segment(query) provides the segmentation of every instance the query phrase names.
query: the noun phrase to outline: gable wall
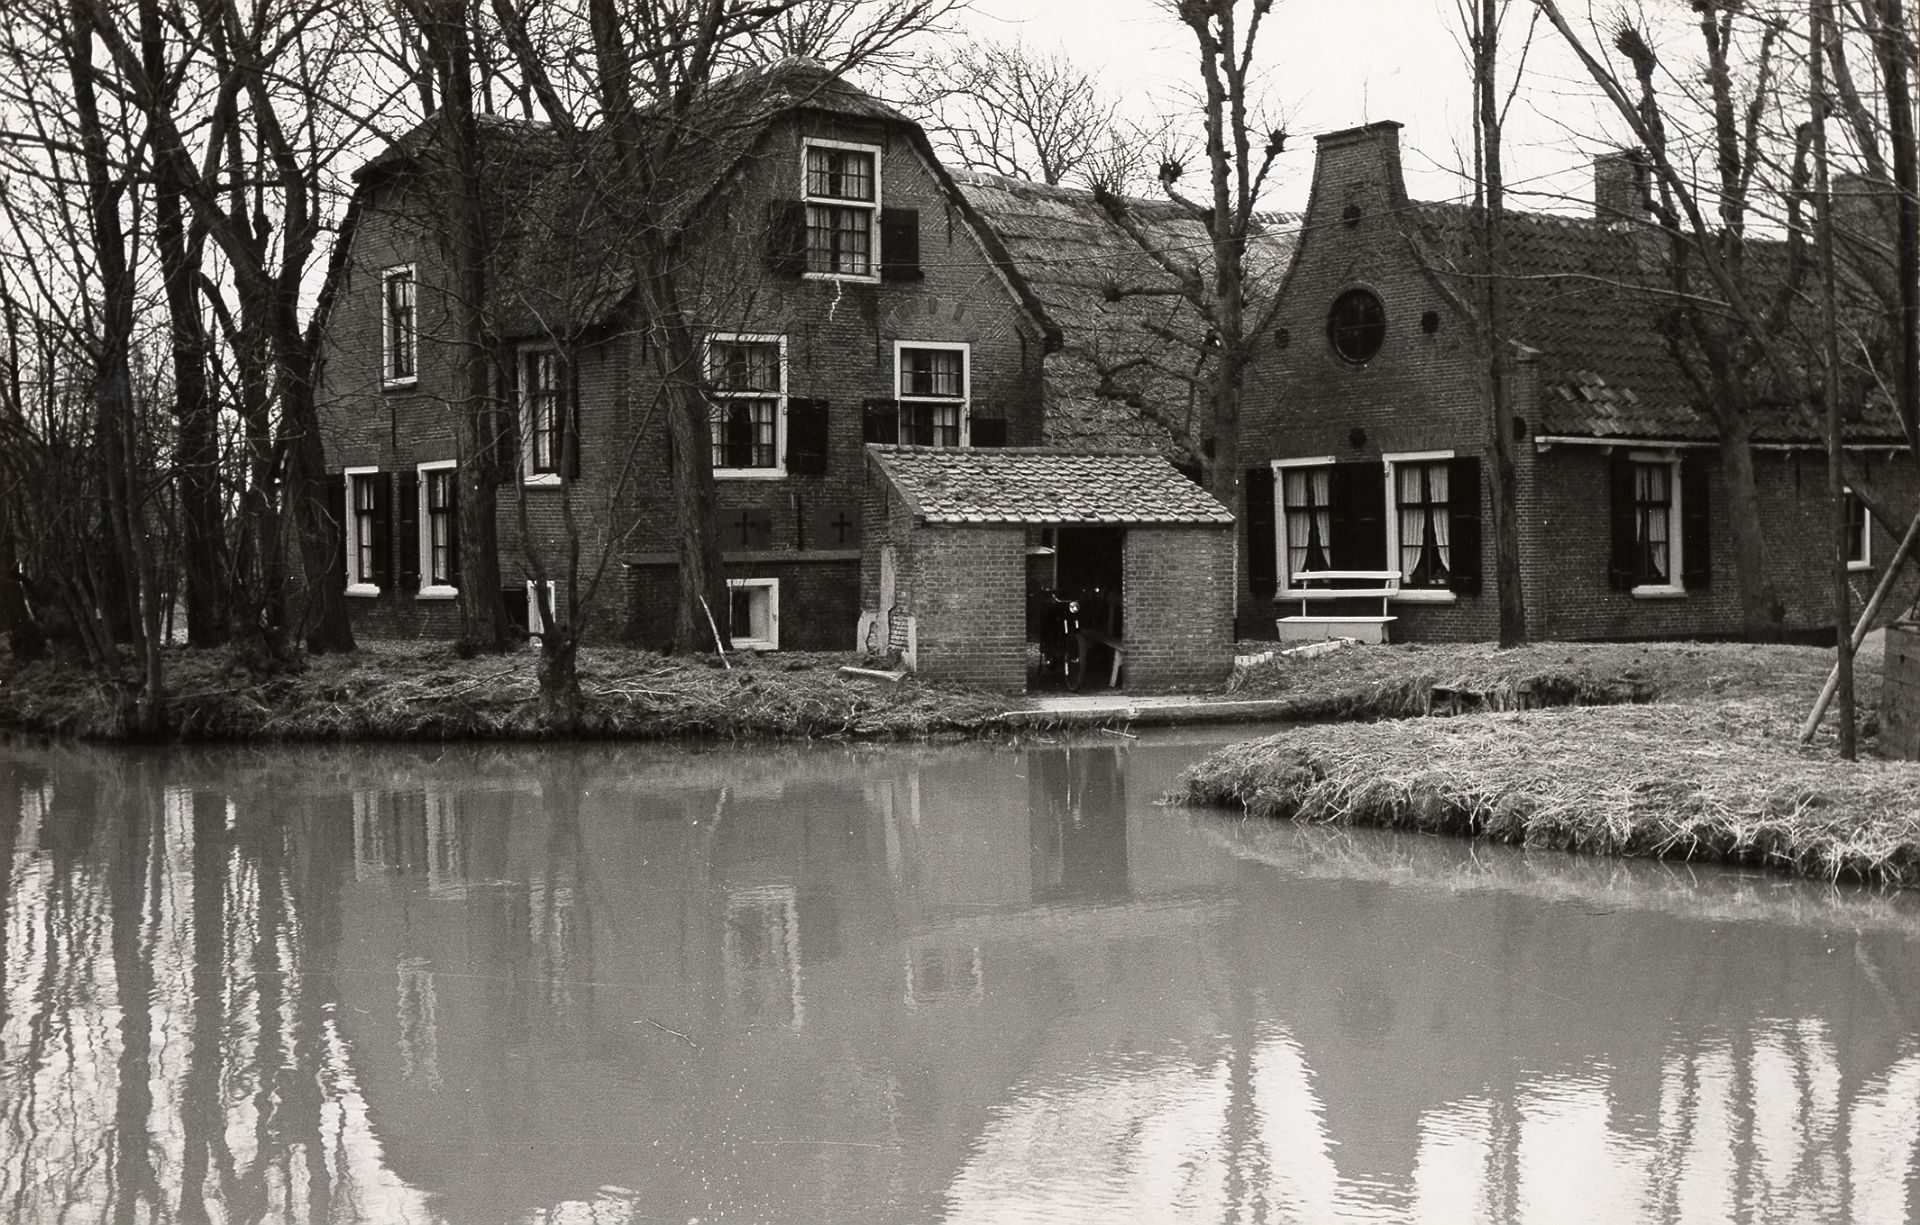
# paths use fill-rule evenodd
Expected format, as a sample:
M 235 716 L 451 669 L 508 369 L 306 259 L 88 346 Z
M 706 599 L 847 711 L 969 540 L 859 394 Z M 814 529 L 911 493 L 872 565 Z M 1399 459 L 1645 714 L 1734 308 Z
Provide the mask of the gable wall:
M 1383 453 L 1440 450 L 1482 457 L 1483 584 L 1480 595 L 1459 595 L 1452 604 L 1395 603 L 1393 638 L 1468 639 L 1491 637 L 1497 632 L 1497 596 L 1493 574 L 1491 512 L 1486 495 L 1488 408 L 1478 373 L 1478 341 L 1471 318 L 1423 271 L 1403 232 L 1397 211 L 1406 203 L 1400 176 L 1396 126 L 1384 126 L 1321 138 L 1311 198 L 1272 334 L 1250 374 L 1241 449 L 1248 469 L 1274 459 L 1328 456 L 1341 463 L 1379 460 Z M 1338 294 L 1355 287 L 1371 289 L 1385 305 L 1386 338 L 1379 352 L 1362 367 L 1349 364 L 1334 353 L 1327 337 L 1327 312 Z M 1243 530 L 1240 543 L 1238 605 L 1243 635 L 1273 637 L 1274 601 L 1251 594 Z M 1531 447 L 1517 447 L 1521 523 L 1536 523 Z M 1532 371 L 1514 372 L 1515 412 L 1533 421 Z M 1421 317 L 1429 310 L 1437 315 L 1437 331 L 1424 332 Z M 1531 528 L 1523 540 L 1523 555 L 1538 549 Z M 1299 602 L 1282 600 L 1278 613 L 1298 613 Z M 1360 210 L 1353 224 L 1342 215 L 1351 205 Z M 1285 539 L 1275 494 L 1277 533 Z M 1359 446 L 1352 441 L 1356 429 L 1365 433 Z

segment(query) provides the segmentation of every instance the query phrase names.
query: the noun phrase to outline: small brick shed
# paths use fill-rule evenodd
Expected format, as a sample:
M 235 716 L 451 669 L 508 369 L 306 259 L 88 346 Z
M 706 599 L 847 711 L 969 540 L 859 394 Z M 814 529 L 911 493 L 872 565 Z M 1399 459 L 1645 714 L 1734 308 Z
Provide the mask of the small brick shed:
M 1078 532 L 1114 542 L 1126 689 L 1171 689 L 1219 682 L 1231 669 L 1233 650 L 1234 538 L 1232 513 L 1156 453 L 1045 448 L 937 448 L 869 444 L 864 509 L 862 599 L 901 643 L 905 624 L 913 625 L 915 670 L 926 676 L 1015 692 L 1027 686 L 1029 557 Z

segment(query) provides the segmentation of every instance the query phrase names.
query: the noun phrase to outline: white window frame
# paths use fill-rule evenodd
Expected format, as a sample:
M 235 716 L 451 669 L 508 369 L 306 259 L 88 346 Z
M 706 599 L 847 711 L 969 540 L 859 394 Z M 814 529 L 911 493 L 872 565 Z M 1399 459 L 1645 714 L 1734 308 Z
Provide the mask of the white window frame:
M 1851 500 L 1861 521 L 1861 557 L 1847 559 L 1847 568 L 1849 572 L 1863 572 L 1873 569 L 1873 559 L 1872 536 L 1873 521 L 1871 513 L 1864 501 L 1860 499 L 1850 487 L 1843 487 L 1843 497 Z
M 1454 449 L 1409 452 L 1383 453 L 1382 459 L 1384 470 L 1387 555 L 1383 569 L 1398 570 L 1401 551 L 1396 464 L 1445 462 L 1457 457 Z M 1401 578 L 1389 581 L 1390 599 L 1402 603 L 1454 604 L 1458 599 L 1457 592 L 1443 588 L 1403 588 Z
M 558 468 L 552 472 L 537 472 L 534 468 L 534 421 L 532 416 L 528 376 L 532 358 L 541 354 L 553 354 L 557 362 L 561 354 L 556 346 L 536 343 L 520 345 L 516 352 L 516 426 L 520 431 L 521 482 L 528 487 L 558 487 L 562 484 L 565 464 L 566 421 L 561 421 L 558 435 Z M 555 414 L 571 413 L 573 407 L 568 401 L 569 388 L 563 385 L 558 391 L 555 403 Z
M 1294 468 L 1330 468 L 1337 463 L 1336 456 L 1321 456 L 1272 460 L 1271 465 L 1276 515 L 1274 539 L 1276 569 L 1280 576 L 1276 599 L 1300 598 L 1303 589 L 1295 588 L 1287 543 L 1284 470 Z
M 383 268 L 380 278 L 380 310 L 382 342 L 381 365 L 383 387 L 389 389 L 407 388 L 417 384 L 420 361 L 419 281 L 415 264 L 404 263 Z M 393 373 L 395 331 L 388 289 L 392 282 L 404 275 L 413 286 L 412 303 L 412 371 L 405 375 L 397 376 Z
M 1628 452 L 1629 464 L 1664 465 L 1668 468 L 1669 499 L 1669 582 L 1662 584 L 1639 584 L 1630 589 L 1630 595 L 1637 599 L 1666 599 L 1682 597 L 1687 593 L 1684 584 L 1684 513 L 1680 455 L 1673 449 L 1647 450 L 1635 449 Z
M 362 476 L 378 476 L 382 470 L 377 466 L 346 467 L 343 472 L 345 499 L 345 521 L 342 525 L 345 541 L 346 586 L 345 591 L 349 597 L 376 598 L 382 594 L 382 588 L 376 583 L 356 580 L 361 542 L 359 526 L 359 516 L 355 500 L 355 479 Z
M 805 270 L 803 278 L 877 283 L 881 280 L 880 220 L 883 192 L 883 147 L 878 145 L 821 138 L 807 137 L 802 139 L 799 162 L 802 217 L 803 255 L 810 255 L 810 245 L 805 242 L 806 225 L 805 210 L 809 205 L 838 208 L 863 208 L 869 211 L 869 252 L 870 272 L 866 274 Z M 874 196 L 871 202 L 848 200 L 835 197 L 815 197 L 809 193 L 808 151 L 814 148 L 829 148 L 869 153 L 873 159 Z
M 728 579 L 729 592 L 736 589 L 748 589 L 763 590 L 767 591 L 767 613 L 768 635 L 764 638 L 734 638 L 732 644 L 738 649 L 774 651 L 779 649 L 779 598 L 780 580 L 775 578 Z M 728 617 L 731 629 L 731 607 L 728 608 Z
M 778 345 L 779 377 L 774 427 L 774 466 L 767 468 L 716 467 L 712 471 L 716 479 L 741 480 L 767 480 L 784 478 L 787 474 L 785 462 L 788 403 L 788 346 L 785 334 L 770 334 L 715 332 L 708 335 L 703 343 L 702 365 L 703 375 L 709 388 L 713 387 L 712 347 L 714 343 L 773 343 Z M 709 394 L 718 404 L 733 399 L 766 399 L 765 392 L 732 392 L 713 390 Z M 709 451 L 711 447 L 711 416 L 709 426 Z
M 907 404 L 947 405 L 954 403 L 951 397 L 911 396 L 900 393 L 903 357 L 905 349 L 956 351 L 961 354 L 961 371 L 963 394 L 959 400 L 959 422 L 957 447 L 963 448 L 971 445 L 970 430 L 972 380 L 970 343 L 923 340 L 896 340 L 894 346 L 892 394 L 898 406 L 896 413 L 897 428 L 903 424 Z M 900 428 L 900 436 L 904 436 L 905 428 Z
M 458 466 L 455 460 L 421 462 L 416 468 L 418 484 L 417 545 L 421 586 L 416 595 L 417 600 L 447 600 L 457 598 L 459 592 L 457 586 L 450 584 L 433 584 L 432 579 L 432 529 L 429 490 L 429 473 L 456 471 Z M 458 546 L 457 514 L 451 537 L 456 551 Z

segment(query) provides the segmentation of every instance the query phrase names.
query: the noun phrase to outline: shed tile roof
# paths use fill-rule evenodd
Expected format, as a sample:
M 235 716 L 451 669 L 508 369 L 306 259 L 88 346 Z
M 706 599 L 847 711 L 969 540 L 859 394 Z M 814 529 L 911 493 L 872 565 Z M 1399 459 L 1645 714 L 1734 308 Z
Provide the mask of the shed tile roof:
M 929 523 L 1127 524 L 1132 523 L 1232 524 L 1232 513 L 1158 454 L 1133 451 L 1032 448 L 950 449 L 870 444 L 869 457 L 916 513 Z

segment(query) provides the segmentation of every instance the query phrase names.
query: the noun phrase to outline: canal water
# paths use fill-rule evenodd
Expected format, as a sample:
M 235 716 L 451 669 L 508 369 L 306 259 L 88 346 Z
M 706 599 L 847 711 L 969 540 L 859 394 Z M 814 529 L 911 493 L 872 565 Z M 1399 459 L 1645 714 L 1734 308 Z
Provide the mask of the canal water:
M 1607 1222 L 1908 1222 L 1920 1211 L 1920 899 L 1747 874 L 1490 849 L 1453 841 L 1248 823 L 1159 805 L 1180 770 L 1222 739 L 1185 734 L 1034 747 L 344 749 L 213 753 L 0 749 L 0 864 L 7 868 L 0 964 L 0 1220 L 332 1222 Z

